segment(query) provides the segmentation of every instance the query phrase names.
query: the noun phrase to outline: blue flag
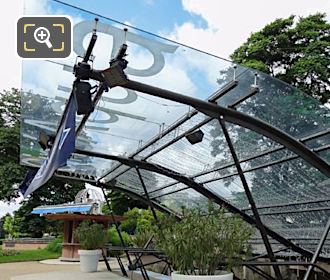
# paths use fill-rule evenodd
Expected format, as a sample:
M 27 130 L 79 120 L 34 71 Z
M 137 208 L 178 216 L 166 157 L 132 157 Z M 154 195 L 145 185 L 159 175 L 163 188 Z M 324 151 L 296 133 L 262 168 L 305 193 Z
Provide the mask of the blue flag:
M 74 99 L 70 98 L 65 116 L 56 136 L 53 144 L 50 150 L 47 159 L 43 163 L 33 179 L 24 193 L 22 193 L 25 197 L 40 187 L 48 181 L 52 177 L 54 172 L 60 167 L 66 165 L 68 159 L 75 150 L 75 132 L 76 110 Z
M 30 185 L 35 176 L 37 172 L 38 171 L 34 169 L 27 171 L 27 172 L 24 179 L 20 185 L 19 184 L 18 190 L 24 195 L 26 191 Z

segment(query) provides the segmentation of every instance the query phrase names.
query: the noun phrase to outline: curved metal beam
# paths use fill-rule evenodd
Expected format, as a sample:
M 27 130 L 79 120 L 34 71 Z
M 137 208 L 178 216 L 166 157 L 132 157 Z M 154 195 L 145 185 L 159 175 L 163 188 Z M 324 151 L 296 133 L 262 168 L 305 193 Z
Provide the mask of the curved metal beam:
M 142 201 L 148 205 L 149 202 L 148 201 L 145 197 L 130 190 L 114 185 L 110 185 L 106 183 L 96 182 L 98 183 L 93 185 L 97 186 L 101 186 L 100 185 L 104 186 L 105 189 L 109 189 L 113 190 L 117 192 L 122 192 L 135 199 Z M 152 199 L 150 200 L 154 207 L 155 208 L 160 211 L 168 214 L 173 215 L 179 219 L 180 219 L 180 216 L 178 214 L 164 206 Z
M 59 178 L 67 178 L 71 180 L 76 180 L 81 182 L 85 182 L 95 186 L 102 185 L 107 189 L 111 189 L 115 191 L 122 192 L 135 199 L 136 199 L 140 200 L 144 202 L 148 205 L 148 200 L 143 196 L 130 190 L 117 186 L 107 184 L 107 183 L 96 182 L 93 180 L 88 179 L 81 177 L 72 177 L 61 174 L 60 174 L 56 172 L 54 175 L 55 176 Z M 180 219 L 182 218 L 175 212 L 168 208 L 163 205 L 162 205 L 155 200 L 154 199 L 150 199 L 150 200 L 155 208 L 160 211 L 168 214 L 176 216 L 179 220 Z
M 76 149 L 75 153 L 88 156 L 118 161 L 123 164 L 131 167 L 135 167 L 157 173 L 158 174 L 166 176 L 184 184 L 193 189 L 207 198 L 226 208 L 231 212 L 240 215 L 242 219 L 252 225 L 256 225 L 256 222 L 254 218 L 242 211 L 225 200 L 204 187 L 203 185 L 196 182 L 191 178 L 189 178 L 177 172 L 157 164 L 153 164 L 149 162 L 118 156 L 110 155 L 88 151 Z M 298 246 L 266 226 L 265 225 L 265 229 L 268 235 L 282 244 L 298 253 L 303 255 L 307 257 L 312 257 L 313 253 L 309 251 Z M 325 260 L 330 261 L 326 258 L 322 258 L 322 260 Z
M 241 112 L 239 112 L 233 109 L 223 107 L 216 104 L 208 102 L 159 88 L 130 80 L 128 80 L 121 86 L 125 88 L 139 91 L 150 95 L 155 96 L 191 106 L 197 110 L 213 118 L 221 118 L 228 122 L 247 128 L 265 136 L 281 144 L 297 154 L 298 155 L 327 176 L 330 177 L 330 165 L 325 162 L 321 157 L 311 150 L 305 145 L 293 137 L 277 128 L 261 120 Z

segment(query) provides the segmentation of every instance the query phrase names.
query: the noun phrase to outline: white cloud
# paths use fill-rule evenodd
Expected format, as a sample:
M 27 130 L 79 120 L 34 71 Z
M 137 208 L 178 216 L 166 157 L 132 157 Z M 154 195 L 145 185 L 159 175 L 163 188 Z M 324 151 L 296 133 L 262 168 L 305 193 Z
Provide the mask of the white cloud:
M 20 0 L 12 0 L 2 4 L 2 8 L 0 12 L 0 33 L 2 38 L 0 50 L 1 65 L 6 68 L 1 70 L 0 81 L 0 92 L 4 89 L 8 90 L 13 87 L 20 88 L 21 76 L 20 74 L 21 70 L 21 61 L 16 52 L 16 24 L 17 20 L 21 15 L 23 11 L 23 2 Z
M 48 5 L 46 0 L 24 0 L 24 14 L 36 15 L 49 14 L 51 11 L 50 7 Z
M 190 23 L 185 23 L 175 29 L 173 34 L 178 41 L 212 53 L 221 57 L 228 58 L 230 54 L 246 40 L 251 33 L 259 30 L 277 18 L 284 18 L 293 14 L 299 16 L 306 16 L 318 12 L 327 13 L 328 20 L 330 20 L 330 1 L 322 0 L 316 0 L 312 1 L 308 0 L 282 0 L 274 1 L 254 0 L 248 1 L 244 0 L 228 1 L 225 2 L 212 0 L 182 0 L 183 8 L 191 13 L 199 15 L 207 21 L 209 27 L 206 29 L 199 28 Z
M 12 214 L 13 212 L 18 210 L 20 208 L 20 204 L 19 203 L 23 200 L 22 195 L 21 197 L 15 200 L 14 202 L 8 203 L 1 201 L 0 202 L 0 218 L 4 216 L 8 213 Z

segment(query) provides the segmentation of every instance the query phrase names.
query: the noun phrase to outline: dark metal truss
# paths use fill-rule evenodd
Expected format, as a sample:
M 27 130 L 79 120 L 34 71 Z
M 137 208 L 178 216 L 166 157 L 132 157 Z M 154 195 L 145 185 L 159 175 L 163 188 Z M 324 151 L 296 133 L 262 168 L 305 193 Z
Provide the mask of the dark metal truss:
M 278 267 L 280 265 L 276 260 L 267 237 L 273 238 L 288 248 L 308 258 L 312 258 L 312 262 L 308 263 L 309 267 L 307 273 L 314 267 L 317 260 L 321 260 L 329 262 L 329 258 L 319 256 L 325 239 L 330 227 L 329 222 L 321 239 L 318 247 L 314 254 L 307 250 L 302 248 L 286 238 L 264 225 L 261 220 L 256 206 L 254 202 L 235 151 L 225 126 L 226 122 L 232 123 L 251 130 L 267 137 L 282 145 L 279 149 L 286 148 L 297 154 L 291 157 L 300 157 L 324 174 L 330 178 L 330 165 L 321 158 L 316 151 L 310 149 L 305 144 L 277 128 L 261 120 L 233 109 L 220 106 L 213 102 L 201 100 L 128 79 L 123 70 L 127 66 L 127 61 L 123 59 L 127 46 L 123 45 L 117 56 L 110 64 L 110 68 L 103 71 L 96 71 L 80 67 L 79 63 L 75 69 L 75 75 L 77 79 L 93 79 L 101 82 L 99 89 L 93 101 L 96 104 L 104 90 L 108 87 L 112 88 L 118 86 L 190 106 L 196 109 L 187 118 L 200 112 L 206 115 L 211 119 L 219 119 L 232 155 L 234 159 L 234 163 L 237 169 L 237 175 L 239 175 L 243 184 L 245 192 L 248 197 L 253 213 L 253 217 L 241 210 L 203 186 L 203 184 L 195 182 L 194 179 L 183 175 L 175 171 L 157 164 L 135 159 L 87 151 L 77 149 L 76 153 L 88 156 L 118 161 L 118 162 L 131 168 L 135 168 L 145 191 L 145 196 L 134 193 L 137 197 L 146 202 L 151 206 L 165 210 L 162 206 L 157 203 L 154 198 L 150 198 L 146 189 L 141 175 L 139 169 L 153 172 L 175 180 L 183 184 L 223 207 L 227 208 L 230 212 L 239 214 L 241 218 L 250 224 L 258 227 L 260 231 L 267 250 L 267 254 L 271 261 L 267 263 L 273 265 L 277 279 L 282 279 Z M 94 32 L 83 61 L 87 62 L 96 40 L 96 35 Z M 226 90 L 218 93 L 218 97 L 229 91 L 238 84 L 234 80 L 231 85 L 228 85 Z M 78 134 L 88 118 L 88 114 L 83 120 L 77 130 Z M 246 98 L 256 93 L 257 88 L 246 95 Z M 244 98 L 233 104 L 235 106 L 246 99 Z M 248 267 L 257 266 L 250 262 L 246 264 Z M 274 164 L 278 164 L 282 160 L 277 160 Z M 102 184 L 99 179 L 96 184 Z M 114 190 L 117 186 L 110 186 Z M 185 119 L 178 122 L 184 123 Z M 127 194 L 130 191 L 125 188 Z M 121 50 L 125 50 L 123 54 Z
M 214 118 L 207 118 L 180 135 L 169 141 L 164 145 L 158 148 L 143 158 L 144 161 L 153 155 L 159 152 L 183 138 L 186 134 L 193 131 L 210 122 Z M 244 163 L 285 149 L 286 148 L 282 146 L 278 146 L 249 157 L 240 160 L 240 163 Z M 245 172 L 249 172 L 253 171 L 273 165 L 282 163 L 299 158 L 295 154 L 293 156 L 285 157 L 276 161 L 271 162 L 260 165 L 243 171 Z M 195 178 L 228 168 L 236 166 L 234 163 L 228 163 L 218 167 L 206 170 L 198 173 L 192 176 L 192 178 Z M 306 143 L 310 141 L 326 135 L 330 133 L 330 129 L 326 129 L 299 139 L 297 139 L 301 142 Z M 178 183 L 174 182 L 155 189 L 149 192 L 149 195 L 160 191 L 175 185 Z M 238 173 L 233 173 L 225 176 L 212 179 L 208 181 L 204 181 L 203 183 L 206 183 L 223 179 L 233 176 L 238 175 Z M 330 148 L 330 145 L 325 145 L 327 146 L 317 147 L 313 149 L 316 152 L 324 151 Z M 183 123 L 180 121 L 163 134 L 162 137 L 173 130 Z M 115 179 L 129 170 L 131 168 L 126 168 L 111 179 Z M 153 196 L 156 198 L 164 196 L 178 191 L 184 190 L 185 188 L 173 191 L 163 195 Z M 114 168 L 100 178 L 103 178 L 117 169 L 121 164 Z M 133 157 L 141 152 L 141 148 L 138 152 L 137 152 L 130 156 Z M 149 142 L 143 149 L 145 149 L 150 146 Z M 185 122 L 188 118 L 187 116 L 184 118 Z M 225 93 L 228 88 L 229 87 L 225 87 Z M 214 100 L 214 98 L 210 98 L 210 100 Z M 156 141 L 151 141 L 152 144 Z M 216 98 L 217 94 L 214 95 Z M 257 207 L 260 209 L 260 206 Z
M 121 86 L 125 88 L 134 90 L 154 96 L 166 99 L 193 107 L 200 112 L 201 112 L 212 118 L 223 118 L 224 121 L 228 122 L 247 128 L 265 136 L 281 144 L 298 155 L 328 177 L 330 177 L 330 165 L 325 162 L 321 157 L 311 150 L 305 145 L 293 137 L 277 128 L 261 120 L 244 113 L 228 108 L 223 107 L 213 103 L 182 95 L 177 93 L 141 83 L 136 81 L 126 80 L 126 82 L 122 82 Z
M 296 155 L 292 155 L 290 156 L 284 157 L 280 159 L 266 163 L 247 169 L 243 170 L 244 173 L 252 172 L 260 169 L 276 165 L 290 161 L 298 158 L 300 157 Z M 202 183 L 208 183 L 228 178 L 239 175 L 238 172 L 234 172 L 220 177 L 213 178 L 208 180 L 202 181 Z M 163 190 L 176 184 L 178 183 L 174 182 L 166 185 L 154 190 L 149 193 L 150 194 Z M 319 152 L 330 149 L 330 145 L 325 145 L 327 146 L 317 147 L 319 148 L 314 148 L 313 151 L 318 152 Z M 234 163 L 230 163 L 216 169 L 216 171 L 224 170 L 225 169 L 229 167 L 235 166 L 235 164 Z M 202 175 L 195 175 L 191 178 L 195 178 L 211 173 L 208 171 L 204 172 L 201 172 Z M 167 193 L 163 195 L 154 196 L 154 198 L 158 198 L 169 194 L 171 193 Z M 126 170 L 114 177 L 115 178 L 121 175 L 127 171 L 128 170 Z M 248 161 L 249 160 L 241 160 L 240 163 Z M 253 156 L 255 157 L 250 157 L 253 159 L 257 158 L 257 156 Z M 268 153 L 267 150 L 264 154 Z M 185 188 L 181 189 L 179 190 L 185 190 L 183 189 Z
M 230 212 L 235 213 L 240 215 L 242 219 L 252 225 L 256 225 L 256 222 L 254 218 L 234 206 L 230 203 L 204 187 L 203 185 L 196 182 L 192 179 L 181 174 L 177 172 L 157 164 L 153 164 L 148 162 L 130 158 L 87 151 L 77 149 L 75 153 L 87 156 L 96 157 L 117 161 L 127 166 L 134 168 L 138 168 L 144 170 L 150 171 L 173 179 L 184 184 L 193 189 L 207 198 L 213 201 L 229 210 Z M 298 246 L 286 238 L 285 238 L 276 232 L 265 226 L 266 233 L 271 237 L 287 247 L 300 254 L 307 257 L 312 257 L 313 253 Z M 319 257 L 320 260 L 329 261 L 329 258 Z M 145 200 L 147 200 L 144 196 L 139 196 Z M 126 188 L 125 191 L 129 191 Z
M 101 186 L 108 190 L 112 190 L 112 191 L 124 193 L 130 197 L 141 201 L 149 205 L 149 202 L 147 198 L 129 189 L 118 186 L 119 185 L 112 184 L 112 182 L 103 183 L 99 181 L 97 182 L 94 180 L 88 179 L 83 176 L 79 177 L 73 177 L 69 175 L 71 174 L 66 174 L 69 172 L 63 172 L 57 171 L 55 174 L 56 177 L 63 178 L 85 182 L 91 184 L 95 186 Z M 150 199 L 154 208 L 164 213 L 175 216 L 179 219 L 180 219 L 180 215 L 165 206 L 161 204 L 156 200 L 154 199 Z
M 193 109 L 187 114 L 181 118 L 174 124 L 165 130 L 162 135 L 158 135 L 153 139 L 145 145 L 129 156 L 133 157 L 137 155 L 141 152 L 154 144 L 161 138 L 175 130 L 178 127 L 190 119 L 194 116 L 198 114 L 198 111 Z M 167 143 L 158 149 L 155 150 L 146 157 L 144 158 L 146 159 L 151 156 L 171 145 L 177 141 L 185 137 L 186 133 L 192 132 L 197 129 L 213 120 L 213 118 L 207 117 L 205 120 L 188 130 L 172 140 Z M 238 85 L 238 81 L 234 80 L 228 83 L 223 87 L 214 93 L 208 100 L 210 102 L 216 102 L 217 99 L 223 96 L 229 92 L 233 89 Z M 122 164 L 118 164 L 117 166 L 113 168 L 108 172 L 102 175 L 101 179 L 105 177 L 119 168 Z
M 265 227 L 261 220 L 259 213 L 252 195 L 251 191 L 249 187 L 238 158 L 233 144 L 225 124 L 224 120 L 220 116 L 219 122 L 225 137 L 227 143 L 229 148 L 242 184 L 246 195 L 250 205 L 254 216 L 256 225 L 260 232 L 262 238 L 269 258 L 271 262 L 276 262 L 276 259 L 269 241 Z M 274 263 L 273 268 L 276 276 L 279 280 L 283 279 L 279 267 Z

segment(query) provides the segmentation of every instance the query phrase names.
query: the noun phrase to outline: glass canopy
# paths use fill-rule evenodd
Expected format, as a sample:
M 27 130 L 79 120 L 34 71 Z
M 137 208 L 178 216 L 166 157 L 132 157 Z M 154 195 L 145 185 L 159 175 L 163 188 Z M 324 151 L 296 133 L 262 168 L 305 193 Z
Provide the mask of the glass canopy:
M 316 245 L 308 246 L 298 240 L 319 239 L 329 218 L 330 162 L 330 125 L 329 109 L 303 92 L 265 74 L 240 66 L 235 65 L 231 62 L 143 31 L 101 17 L 97 27 L 98 38 L 93 53 L 93 69 L 105 69 L 123 43 L 128 45 L 128 66 L 125 72 L 129 79 L 174 92 L 199 100 L 203 100 L 235 113 L 224 117 L 225 125 L 264 225 L 281 236 L 309 250 L 315 250 Z M 123 87 L 115 87 L 104 93 L 78 135 L 76 141 L 76 149 L 94 152 L 94 157 L 75 153 L 66 166 L 57 171 L 57 176 L 76 177 L 91 183 L 100 181 L 145 198 L 145 193 L 136 169 L 115 159 L 125 158 L 163 168 L 166 172 L 157 172 L 140 166 L 142 178 L 151 199 L 179 213 L 183 206 L 192 207 L 207 201 L 204 193 L 170 175 L 178 174 L 208 191 L 218 198 L 253 218 L 250 205 L 222 128 L 218 119 L 189 105 L 150 95 Z M 73 66 L 85 53 L 93 28 L 95 15 L 54 2 L 49 0 L 46 11 L 50 14 L 63 13 L 71 16 L 73 23 L 73 55 L 67 60 L 26 60 L 23 64 L 21 131 L 21 164 L 37 168 L 47 155 L 38 144 L 38 133 L 55 134 L 74 81 Z M 204 134 L 202 142 L 193 145 L 188 142 L 186 135 L 200 129 Z M 27 14 L 37 14 L 27 0 L 25 10 Z M 80 125 L 83 117 L 77 116 L 76 128 Z M 237 121 L 238 116 L 251 116 L 245 120 Z M 97 153 L 114 156 L 101 158 Z M 325 250 L 323 256 L 330 256 Z M 90 81 L 95 86 L 99 83 Z M 269 127 L 274 128 L 270 133 Z

